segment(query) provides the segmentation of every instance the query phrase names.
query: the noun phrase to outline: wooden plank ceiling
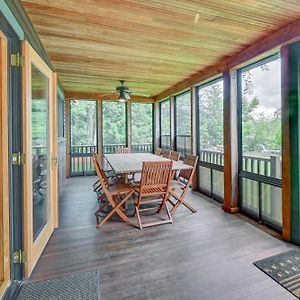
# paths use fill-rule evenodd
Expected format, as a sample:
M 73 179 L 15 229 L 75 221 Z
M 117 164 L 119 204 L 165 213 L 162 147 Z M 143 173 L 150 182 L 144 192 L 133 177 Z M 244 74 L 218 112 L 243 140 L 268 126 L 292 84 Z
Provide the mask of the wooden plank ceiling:
M 256 41 L 270 34 L 300 17 L 300 9 L 299 0 L 251 0 L 245 1 L 233 0 L 121 0 L 26 0 L 22 2 L 48 53 L 65 91 L 73 92 L 110 94 L 116 88 L 119 79 L 124 79 L 137 96 L 156 96 L 181 81 L 225 58 L 229 57 L 246 48 Z

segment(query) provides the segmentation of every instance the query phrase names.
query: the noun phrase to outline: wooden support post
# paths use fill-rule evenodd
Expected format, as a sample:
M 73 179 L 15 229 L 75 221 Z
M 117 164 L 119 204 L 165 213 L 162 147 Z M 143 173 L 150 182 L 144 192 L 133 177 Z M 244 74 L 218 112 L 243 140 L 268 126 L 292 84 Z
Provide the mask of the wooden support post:
M 191 154 L 196 156 L 197 152 L 197 116 L 198 118 L 197 113 L 198 112 L 197 105 L 198 105 L 197 100 L 198 99 L 197 94 L 197 89 L 194 85 L 191 89 L 190 93 L 191 97 Z M 195 173 L 194 174 L 192 184 L 192 190 L 194 191 L 198 191 L 198 166 L 197 169 Z
M 299 198 L 300 194 L 299 179 L 300 166 L 299 159 L 300 150 L 299 141 L 300 126 L 299 119 L 299 91 L 300 93 L 299 82 L 300 77 L 299 72 L 300 50 L 300 42 L 284 46 L 281 50 L 281 57 L 282 69 L 281 73 L 282 93 L 282 235 L 285 240 L 290 240 L 296 244 L 300 244 L 300 203 Z
M 170 149 L 174 150 L 175 148 L 175 98 L 173 95 L 170 99 Z
M 238 211 L 238 149 L 237 106 L 237 76 L 236 71 L 232 70 L 233 71 L 227 71 L 223 73 L 224 102 L 224 202 L 222 207 L 224 211 L 231 213 L 239 212 Z
M 132 151 L 131 147 L 132 149 L 132 134 L 131 117 L 131 104 L 129 101 L 127 104 L 127 147 L 129 147 Z
M 102 111 L 102 101 L 98 100 L 97 103 L 97 116 L 98 120 L 97 125 L 98 125 L 97 132 L 97 138 L 98 154 L 100 155 L 101 159 L 102 162 L 103 160 L 103 128 Z
M 71 162 L 70 155 L 70 147 L 71 135 L 71 131 L 70 124 L 71 126 L 70 113 L 70 103 L 71 99 L 66 99 L 65 102 L 65 127 L 66 133 L 65 131 L 66 137 L 66 176 L 67 178 L 70 177 L 70 160 Z
M 196 92 L 197 94 L 197 89 L 194 85 L 194 87 L 192 87 L 190 92 L 191 98 L 191 153 L 192 155 L 196 155 L 197 151 L 197 133 L 196 129 L 197 111 L 197 97 Z
M 154 105 L 154 110 L 153 117 L 154 115 L 153 126 L 154 124 L 153 133 L 154 134 L 153 141 L 153 152 L 154 152 L 156 148 L 160 147 L 160 134 L 161 136 L 160 128 L 160 124 L 161 120 L 160 119 L 160 103 L 158 102 L 157 101 Z

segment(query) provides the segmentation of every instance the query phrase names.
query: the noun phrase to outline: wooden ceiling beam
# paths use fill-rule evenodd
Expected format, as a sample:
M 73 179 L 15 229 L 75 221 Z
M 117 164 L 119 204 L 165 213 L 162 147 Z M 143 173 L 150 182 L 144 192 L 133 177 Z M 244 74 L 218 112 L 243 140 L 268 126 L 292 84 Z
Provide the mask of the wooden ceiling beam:
M 65 98 L 67 99 L 86 100 L 103 100 L 101 101 L 108 100 L 117 100 L 118 95 L 117 93 L 113 93 L 110 95 L 105 95 L 97 93 L 83 92 L 69 91 L 65 91 Z M 155 99 L 151 97 L 146 97 L 138 95 L 130 95 L 131 99 L 130 101 L 133 102 L 137 102 L 154 103 Z
M 159 94 L 154 97 L 157 102 L 171 96 L 177 94 L 186 89 L 192 86 L 200 83 L 212 77 L 222 73 L 227 70 L 231 68 L 236 67 L 246 62 L 283 45 L 289 43 L 300 40 L 300 19 L 289 24 L 281 29 L 270 34 L 259 40 L 255 43 L 243 50 L 235 54 L 230 57 L 226 57 L 222 59 L 217 63 L 204 69 L 184 80 L 176 84 L 170 88 Z

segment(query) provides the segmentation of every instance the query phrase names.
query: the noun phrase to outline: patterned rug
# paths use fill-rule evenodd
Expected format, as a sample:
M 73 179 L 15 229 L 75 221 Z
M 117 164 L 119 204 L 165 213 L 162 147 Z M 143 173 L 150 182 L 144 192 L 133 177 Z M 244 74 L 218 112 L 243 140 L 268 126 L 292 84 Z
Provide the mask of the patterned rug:
M 38 282 L 34 282 L 24 283 L 21 287 L 17 296 L 16 300 L 68 300 L 72 299 L 81 300 L 100 300 L 99 283 L 99 278 L 98 273 L 95 269 L 94 271 L 76 273 L 71 275 L 59 277 L 43 281 Z
M 300 299 L 300 251 L 292 250 L 287 252 L 272 256 L 261 260 L 254 263 L 254 265 L 264 272 L 273 279 L 285 288 L 299 299 Z

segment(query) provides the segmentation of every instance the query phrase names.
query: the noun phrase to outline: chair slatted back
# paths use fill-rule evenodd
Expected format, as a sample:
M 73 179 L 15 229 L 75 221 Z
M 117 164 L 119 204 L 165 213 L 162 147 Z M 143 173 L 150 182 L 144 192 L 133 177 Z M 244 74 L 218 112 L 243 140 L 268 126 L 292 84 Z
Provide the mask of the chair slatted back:
M 95 170 L 96 170 L 96 166 L 98 166 L 98 169 L 101 174 L 102 177 L 105 183 L 108 187 L 110 186 L 108 177 L 106 176 L 108 175 L 106 175 L 101 162 L 100 158 L 98 154 L 94 152 L 92 152 L 92 155 L 95 166 Z M 96 172 L 97 174 L 97 171 Z
M 131 152 L 130 149 L 131 148 L 125 147 L 116 147 L 115 150 L 115 154 L 131 153 L 129 152 Z
M 99 166 L 97 160 L 96 161 L 94 154 L 92 158 L 95 166 L 95 168 L 96 174 L 103 190 L 103 191 L 108 199 L 109 197 L 111 201 L 112 199 L 112 197 L 108 190 L 109 186 L 110 185 L 107 185 L 106 181 L 102 175 L 103 174 L 100 167 Z
M 157 148 L 155 152 L 155 155 L 160 156 L 161 156 L 162 152 L 162 149 L 161 148 Z
M 162 152 L 162 156 L 165 158 L 169 158 L 171 153 L 171 150 L 165 150 Z
M 171 152 L 169 156 L 170 159 L 175 161 L 179 161 L 181 154 L 180 152 L 175 151 L 171 151 Z
M 188 181 L 188 185 L 190 185 L 193 176 L 195 172 L 198 160 L 198 156 L 186 155 L 183 162 L 188 165 L 192 166 L 194 168 L 190 169 L 182 169 L 179 174 L 178 177 L 178 178 L 182 178 Z
M 143 194 L 143 192 L 149 191 L 157 189 L 162 190 L 160 191 L 165 192 L 168 190 L 168 186 L 170 182 L 172 173 L 172 168 L 173 162 L 171 161 L 159 161 L 155 162 L 143 162 L 143 166 L 141 176 L 141 185 L 140 183 L 141 190 L 141 194 Z

